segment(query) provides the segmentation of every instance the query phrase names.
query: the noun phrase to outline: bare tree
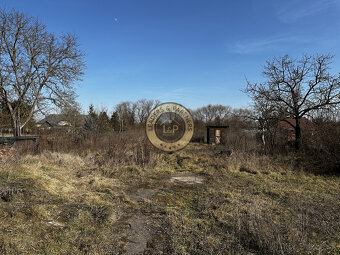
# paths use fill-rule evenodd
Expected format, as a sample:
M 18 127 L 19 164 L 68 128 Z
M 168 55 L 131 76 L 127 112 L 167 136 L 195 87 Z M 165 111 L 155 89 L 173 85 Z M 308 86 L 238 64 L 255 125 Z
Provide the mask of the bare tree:
M 228 123 L 230 127 L 230 130 L 236 131 L 247 130 L 254 128 L 254 119 L 249 118 L 252 114 L 251 110 L 247 108 L 234 108 L 233 110 L 232 108 L 231 116 L 228 120 Z
M 135 116 L 136 104 L 131 102 L 123 102 L 115 106 L 115 112 L 117 113 L 119 124 L 119 132 L 125 131 L 126 130 L 130 127 L 134 125 L 135 121 Z
M 231 114 L 231 109 L 229 106 L 217 105 L 210 105 L 209 103 L 209 105 L 199 108 L 194 112 L 195 119 L 200 120 L 206 123 L 207 124 L 211 124 L 213 123 L 218 124 L 222 124 L 219 122 L 222 122 L 230 118 Z
M 0 125 L 1 135 L 3 129 L 8 130 L 11 128 L 11 120 L 7 105 L 6 105 L 2 102 L 0 102 Z
M 77 39 L 74 35 L 68 34 L 57 37 L 46 30 L 45 26 L 35 19 L 13 10 L 8 12 L 2 10 L 0 13 L 0 98 L 7 106 L 11 115 L 13 131 L 15 136 L 21 136 L 21 130 L 32 118 L 36 110 L 39 109 L 44 105 L 52 103 L 58 106 L 67 101 L 74 98 L 73 82 L 80 79 L 84 66 L 83 55 L 78 46 Z M 28 114 L 23 120 L 21 112 L 24 105 L 29 106 Z
M 331 75 L 329 72 L 331 62 L 333 57 L 329 55 L 323 55 L 309 56 L 305 55 L 299 60 L 292 59 L 287 55 L 267 62 L 264 68 L 263 74 L 266 79 L 265 83 L 251 83 L 247 80 L 247 87 L 244 91 L 249 94 L 255 102 L 268 102 L 275 110 L 281 120 L 285 121 L 295 129 L 295 147 L 297 151 L 300 147 L 301 131 L 300 122 L 301 118 L 315 111 L 322 109 L 330 108 L 340 103 L 340 76 Z M 296 120 L 293 124 L 287 120 L 288 117 Z
M 251 110 L 244 115 L 247 118 L 256 122 L 256 125 L 259 131 L 260 131 L 262 144 L 263 145 L 263 149 L 266 150 L 267 146 L 267 142 L 269 137 L 271 138 L 271 144 L 270 144 L 273 148 L 274 144 L 274 138 L 276 134 L 278 121 L 278 115 L 276 111 L 275 112 L 275 108 L 270 102 L 263 100 L 259 100 L 253 103 Z
M 136 116 L 139 123 L 145 123 L 149 114 L 151 113 L 152 109 L 159 105 L 161 103 L 157 100 L 151 100 L 141 99 L 136 102 Z
M 84 120 L 82 115 L 81 114 L 81 109 L 80 105 L 76 102 L 71 103 L 73 104 L 70 103 L 66 105 L 60 109 L 60 114 L 62 114 L 67 122 L 70 123 L 71 126 L 73 130 L 76 130 L 82 127 L 84 123 Z

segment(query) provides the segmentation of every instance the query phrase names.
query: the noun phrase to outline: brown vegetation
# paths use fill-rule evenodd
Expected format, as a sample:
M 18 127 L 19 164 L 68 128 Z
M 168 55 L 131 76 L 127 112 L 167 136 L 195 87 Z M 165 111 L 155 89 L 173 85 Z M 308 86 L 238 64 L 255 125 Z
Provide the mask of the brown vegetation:
M 225 152 L 230 149 L 225 146 L 214 146 L 202 144 L 190 144 L 184 150 L 171 154 L 160 152 L 152 147 L 141 130 L 133 130 L 122 133 L 92 134 L 61 134 L 55 137 L 42 136 L 34 151 L 22 151 L 25 155 L 2 159 L 0 169 L 0 254 L 179 254 L 336 254 L 340 251 L 339 220 L 339 206 L 338 199 L 340 192 L 339 177 L 332 175 L 319 176 L 307 173 L 308 163 L 297 159 L 298 155 L 261 155 L 255 150 L 246 152 L 240 147 L 231 154 Z M 237 141 L 235 134 L 234 141 L 235 148 L 245 141 Z

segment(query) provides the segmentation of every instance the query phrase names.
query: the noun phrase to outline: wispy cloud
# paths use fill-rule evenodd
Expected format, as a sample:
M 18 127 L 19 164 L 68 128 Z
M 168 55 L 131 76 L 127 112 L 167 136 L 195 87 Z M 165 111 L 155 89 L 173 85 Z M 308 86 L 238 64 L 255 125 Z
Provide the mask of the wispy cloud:
M 286 7 L 282 9 L 277 12 L 277 15 L 282 22 L 289 23 L 293 23 L 303 18 L 314 15 L 328 9 L 333 8 L 339 8 L 340 4 L 340 0 L 311 0 L 309 1 L 303 1 L 299 2 L 295 1 L 289 3 Z
M 163 101 L 171 101 L 182 100 L 186 98 L 187 97 L 187 93 L 185 88 L 174 88 L 176 89 L 169 90 L 161 95 L 160 100 Z
M 192 100 L 197 100 L 197 102 L 201 102 L 207 99 L 207 94 L 209 98 L 209 94 L 211 91 L 220 92 L 221 94 L 224 88 L 220 86 L 196 87 L 188 85 L 182 85 L 184 86 L 171 89 L 167 88 L 163 90 L 158 92 L 154 91 L 152 95 L 156 98 L 160 100 L 162 102 L 174 102 L 183 103 L 187 101 L 187 100 L 194 101 Z
M 293 43 L 294 43 L 302 41 L 298 38 L 293 36 L 282 36 L 278 37 L 269 37 L 252 39 L 248 39 L 236 42 L 232 50 L 233 53 L 238 53 L 242 54 L 251 53 L 255 53 L 277 47 L 282 44 Z

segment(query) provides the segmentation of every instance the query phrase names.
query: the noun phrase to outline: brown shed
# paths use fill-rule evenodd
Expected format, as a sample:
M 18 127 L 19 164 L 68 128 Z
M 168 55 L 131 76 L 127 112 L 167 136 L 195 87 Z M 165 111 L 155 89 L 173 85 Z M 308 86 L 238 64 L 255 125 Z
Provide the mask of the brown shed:
M 210 144 L 221 144 L 225 143 L 225 132 L 228 127 L 229 129 L 229 126 L 225 126 L 220 125 L 222 126 L 206 126 L 207 134 L 207 143 Z

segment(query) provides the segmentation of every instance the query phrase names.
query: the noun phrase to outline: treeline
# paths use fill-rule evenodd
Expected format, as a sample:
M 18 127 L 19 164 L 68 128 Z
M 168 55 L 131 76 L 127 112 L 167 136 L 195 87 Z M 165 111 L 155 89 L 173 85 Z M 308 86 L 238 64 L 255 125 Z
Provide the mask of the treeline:
M 215 105 L 208 105 L 195 109 L 189 109 L 192 114 L 195 125 L 195 131 L 191 142 L 206 142 L 206 125 L 225 125 L 229 126 L 225 134 L 225 144 L 230 150 L 270 154 L 281 154 L 294 152 L 294 144 L 295 140 L 293 128 L 287 128 L 283 118 L 275 116 L 274 111 L 267 112 L 255 107 L 243 108 L 235 108 L 217 104 Z M 67 121 L 71 125 L 64 128 L 54 129 L 43 129 L 35 127 L 37 123 L 34 121 L 27 127 L 31 128 L 30 134 L 58 133 L 63 132 L 72 133 L 80 139 L 106 134 L 117 134 L 132 131 L 142 131 L 148 116 L 153 109 L 161 103 L 157 100 L 142 99 L 134 102 L 123 102 L 118 104 L 110 111 L 104 108 L 99 109 L 91 104 L 86 113 L 82 114 L 80 108 L 77 104 L 69 105 L 61 110 L 62 120 Z M 299 152 L 313 155 L 311 159 L 328 164 L 324 169 L 338 169 L 340 164 L 340 132 L 339 111 L 330 111 L 318 110 L 308 117 L 302 126 L 301 148 Z M 3 108 L 0 112 L 0 125 L 1 129 L 11 127 L 10 120 L 6 114 L 7 109 Z
M 84 130 L 94 132 L 102 133 L 106 132 L 113 131 L 121 132 L 133 129 L 140 126 L 146 122 L 148 116 L 154 107 L 155 107 L 161 103 L 157 100 L 152 100 L 142 99 L 135 102 L 128 102 L 128 101 L 117 104 L 111 114 L 106 110 L 108 109 L 95 110 L 93 105 L 91 104 L 88 111 L 84 124 Z
M 142 99 L 135 102 L 126 101 L 116 105 L 111 113 L 106 109 L 95 110 L 95 107 L 91 104 L 86 115 L 84 125 L 84 130 L 101 133 L 112 131 L 122 132 L 140 127 L 144 125 L 148 116 L 154 108 L 160 104 L 159 100 L 153 100 Z M 249 118 L 248 117 L 251 111 L 247 109 L 235 109 L 229 106 L 224 106 L 219 104 L 215 105 L 209 105 L 201 107 L 197 109 L 189 109 L 195 122 L 196 131 L 200 131 L 207 125 L 228 125 L 232 124 L 232 128 L 255 128 L 256 123 Z
M 195 123 L 195 130 L 192 142 L 205 142 L 206 130 L 206 125 L 225 125 L 229 126 L 225 139 L 225 145 L 230 149 L 257 153 L 274 154 L 282 154 L 294 152 L 294 145 L 295 141 L 294 130 L 285 124 L 287 119 L 283 119 L 275 116 L 274 114 L 266 115 L 255 107 L 243 108 L 235 108 L 218 104 L 214 106 L 210 104 L 196 109 L 190 109 Z M 310 164 L 311 170 L 317 165 L 318 171 L 333 172 L 338 172 L 340 165 L 340 123 L 338 117 L 338 111 L 327 112 L 320 110 L 315 112 L 303 121 L 300 153 L 311 156 L 309 159 L 316 163 Z M 93 105 L 90 105 L 84 124 L 81 129 L 86 132 L 101 133 L 124 132 L 139 129 L 143 129 L 148 115 L 154 107 L 161 103 L 157 100 L 149 100 L 143 99 L 135 102 L 123 102 L 115 106 L 111 113 L 104 109 L 100 110 L 95 110 Z
M 230 149 L 237 150 L 245 150 L 250 151 L 259 150 L 262 145 L 258 143 L 259 137 L 257 130 L 258 125 L 255 120 L 250 117 L 253 113 L 250 109 L 242 108 L 233 108 L 229 106 L 225 106 L 220 104 L 212 105 L 211 104 L 195 109 L 189 109 L 193 117 L 195 130 L 192 142 L 206 142 L 206 125 L 221 125 L 229 127 L 225 136 L 224 142 Z M 83 132 L 101 134 L 115 132 L 119 133 L 138 129 L 141 130 L 145 128 L 145 123 L 149 114 L 154 108 L 160 104 L 159 100 L 152 100 L 142 99 L 135 102 L 124 102 L 117 104 L 111 112 L 106 109 L 97 109 L 92 105 L 90 105 L 83 124 L 78 126 L 77 130 L 81 130 Z
M 117 104 L 111 111 L 106 108 L 98 109 L 92 103 L 88 108 L 87 112 L 83 114 L 78 104 L 76 103 L 66 105 L 60 109 L 59 115 L 63 115 L 62 119 L 68 122 L 72 128 L 79 130 L 80 129 L 91 132 L 103 133 L 112 131 L 121 132 L 137 128 L 145 124 L 148 116 L 155 107 L 162 103 L 158 100 L 141 99 L 135 102 L 127 101 Z M 232 123 L 232 128 L 250 128 L 255 126 L 255 122 L 248 118 L 251 112 L 249 109 L 235 109 L 229 106 L 219 105 L 221 104 L 213 105 L 209 104 L 209 105 L 194 109 L 189 109 L 195 122 L 196 131 L 198 131 L 206 125 L 229 125 Z M 7 107 L 2 107 L 0 111 L 0 128 L 11 128 L 11 121 Z M 32 121 L 28 128 L 32 129 L 38 121 Z

